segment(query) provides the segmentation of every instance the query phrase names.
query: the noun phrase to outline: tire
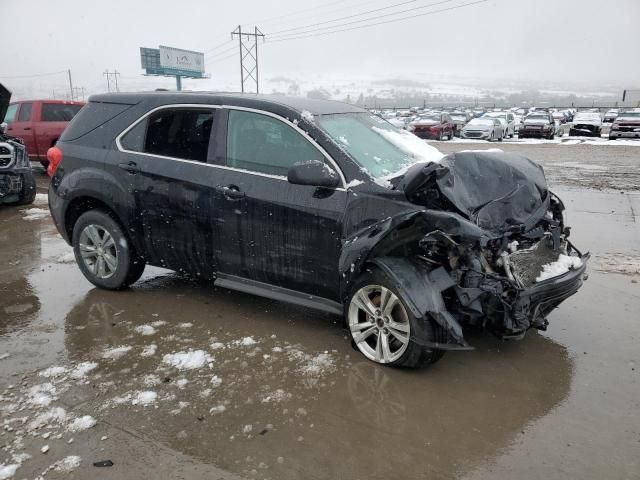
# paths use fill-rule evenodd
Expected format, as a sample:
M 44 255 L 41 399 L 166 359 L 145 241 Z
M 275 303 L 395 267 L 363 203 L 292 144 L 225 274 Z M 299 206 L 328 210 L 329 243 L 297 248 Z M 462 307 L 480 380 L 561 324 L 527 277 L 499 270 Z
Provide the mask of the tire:
M 79 217 L 73 228 L 72 243 L 77 264 L 86 278 L 97 287 L 112 290 L 118 290 L 127 287 L 139 279 L 145 269 L 145 262 L 136 253 L 128 238 L 114 218 L 105 211 L 94 209 L 86 212 Z
M 47 160 L 40 160 L 39 162 L 45 170 L 47 170 L 49 165 L 49 161 Z
M 442 130 L 440 130 L 438 138 L 438 141 L 443 141 L 443 134 Z
M 487 140 L 490 142 L 494 141 L 494 134 L 492 131 L 490 138 Z
M 396 367 L 417 368 L 436 363 L 446 352 L 421 346 L 415 341 L 426 342 L 447 342 L 447 333 L 431 319 L 419 319 L 413 316 L 402 296 L 382 271 L 375 269 L 364 274 L 355 282 L 345 305 L 345 319 L 355 348 L 368 359 L 376 363 Z M 390 308 L 388 317 L 384 313 L 384 303 Z M 379 316 L 373 322 L 367 311 Z
M 548 138 L 550 140 L 554 140 L 555 136 L 554 132 L 553 134 L 552 132 Z

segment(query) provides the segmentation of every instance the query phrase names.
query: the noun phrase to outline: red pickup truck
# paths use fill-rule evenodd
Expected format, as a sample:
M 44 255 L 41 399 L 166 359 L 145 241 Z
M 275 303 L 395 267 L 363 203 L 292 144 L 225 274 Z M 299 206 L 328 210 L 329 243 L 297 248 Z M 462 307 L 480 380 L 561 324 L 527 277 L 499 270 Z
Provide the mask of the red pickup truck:
M 25 100 L 9 104 L 3 123 L 7 123 L 6 133 L 23 139 L 30 160 L 40 162 L 46 169 L 48 165 L 47 150 L 55 144 L 69 122 L 78 112 L 85 103 L 56 100 Z

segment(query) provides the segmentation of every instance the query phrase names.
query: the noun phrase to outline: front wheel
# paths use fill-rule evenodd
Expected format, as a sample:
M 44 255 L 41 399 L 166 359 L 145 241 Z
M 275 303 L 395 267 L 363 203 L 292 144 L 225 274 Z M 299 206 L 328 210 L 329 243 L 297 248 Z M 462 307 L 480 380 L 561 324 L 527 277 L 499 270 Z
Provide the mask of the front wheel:
M 383 273 L 377 269 L 364 275 L 355 283 L 345 308 L 348 327 L 354 344 L 365 357 L 374 362 L 392 366 L 415 368 L 435 363 L 444 355 L 444 351 L 421 346 L 426 342 L 446 342 L 446 333 L 430 318 L 419 319 L 413 316 L 399 293 Z
M 74 226 L 72 240 L 76 261 L 85 277 L 92 283 L 98 287 L 113 290 L 125 288 L 139 279 L 145 268 L 145 261 L 138 257 L 131 244 L 120 226 L 111 215 L 101 210 L 90 210 L 80 216 Z

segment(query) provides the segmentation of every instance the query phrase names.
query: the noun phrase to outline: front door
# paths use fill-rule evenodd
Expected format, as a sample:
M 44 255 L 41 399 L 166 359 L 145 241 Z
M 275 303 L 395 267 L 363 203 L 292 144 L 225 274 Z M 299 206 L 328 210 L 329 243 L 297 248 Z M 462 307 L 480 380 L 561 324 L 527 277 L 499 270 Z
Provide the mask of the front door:
M 286 179 L 288 168 L 298 161 L 315 160 L 328 161 L 318 149 L 291 125 L 280 119 L 265 113 L 229 109 L 228 113 L 226 149 L 227 167 L 221 175 L 214 218 L 222 240 L 215 249 L 220 272 L 330 299 L 338 299 L 338 261 L 340 249 L 341 225 L 346 203 L 346 191 L 342 188 L 329 189 L 290 184 Z
M 213 233 L 211 214 L 219 169 L 208 163 L 215 149 L 215 142 L 211 140 L 217 110 L 212 108 L 168 107 L 152 113 L 122 137 L 121 146 L 124 152 L 114 152 L 120 158 L 106 163 L 119 170 L 118 174 L 131 186 L 138 218 L 136 222 L 143 231 L 145 256 L 150 263 L 179 271 L 185 271 L 200 278 L 212 278 L 215 269 L 214 246 L 218 243 Z

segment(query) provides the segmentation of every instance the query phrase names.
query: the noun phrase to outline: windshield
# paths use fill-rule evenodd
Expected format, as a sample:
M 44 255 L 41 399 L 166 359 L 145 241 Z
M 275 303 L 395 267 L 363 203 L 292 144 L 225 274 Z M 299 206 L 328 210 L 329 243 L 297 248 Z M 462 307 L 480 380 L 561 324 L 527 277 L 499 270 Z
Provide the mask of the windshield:
M 396 175 L 416 162 L 438 162 L 443 156 L 439 151 L 414 135 L 403 130 L 399 130 L 380 118 L 368 113 L 351 113 L 349 114 L 333 114 L 317 116 L 317 123 L 322 130 L 339 145 L 363 168 L 371 175 L 376 178 L 392 177 Z
M 481 125 L 485 126 L 489 125 L 490 126 L 494 124 L 494 120 L 487 118 L 476 118 L 471 120 L 471 121 L 467 124 L 472 126 L 475 125 Z
M 624 112 L 619 114 L 619 117 L 624 118 L 640 118 L 640 111 L 633 111 L 631 112 Z
M 452 119 L 457 120 L 466 120 L 466 116 L 463 114 L 452 114 L 451 117 Z
M 599 120 L 601 119 L 600 114 L 596 113 L 587 112 L 585 113 L 577 113 L 574 119 L 574 122 L 578 120 Z
M 526 120 L 547 120 L 548 122 L 549 117 L 546 115 L 535 115 L 533 114 L 526 117 Z
M 504 118 L 506 115 L 506 113 L 502 112 L 491 112 L 484 115 L 486 116 L 496 118 Z
M 418 120 L 425 120 L 440 121 L 441 119 L 441 115 L 439 114 L 424 114 L 419 116 Z

